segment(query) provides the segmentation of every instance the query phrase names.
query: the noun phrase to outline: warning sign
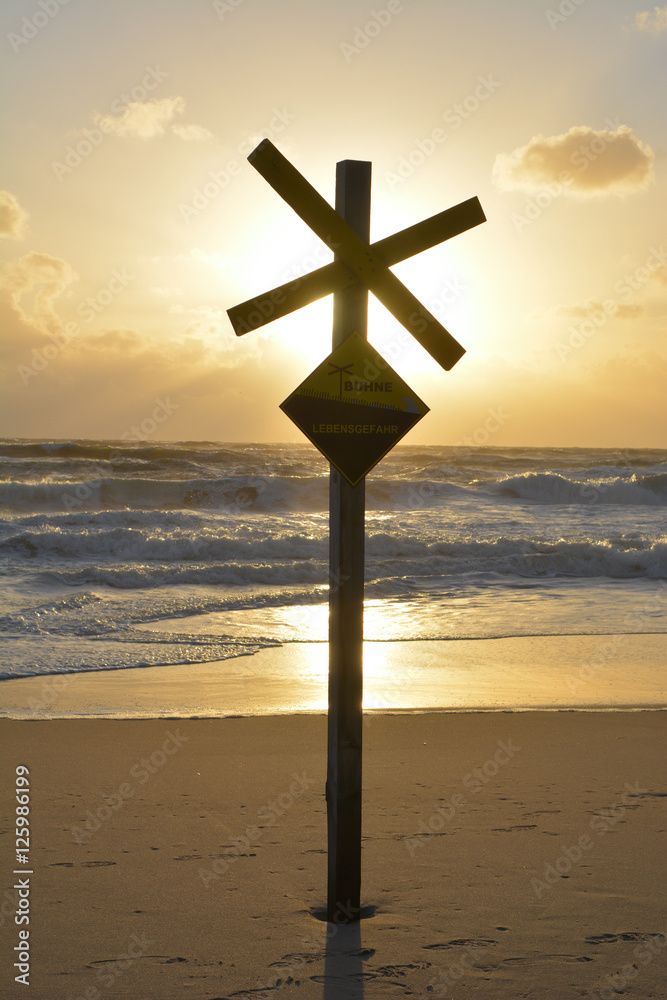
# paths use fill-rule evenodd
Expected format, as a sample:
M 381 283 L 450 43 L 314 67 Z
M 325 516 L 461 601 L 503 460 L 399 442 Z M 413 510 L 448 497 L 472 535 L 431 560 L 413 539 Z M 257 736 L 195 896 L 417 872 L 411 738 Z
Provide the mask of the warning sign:
M 281 405 L 282 409 L 331 463 L 354 485 L 362 479 L 380 460 L 429 410 L 426 405 L 375 350 L 355 331 L 321 363 Z

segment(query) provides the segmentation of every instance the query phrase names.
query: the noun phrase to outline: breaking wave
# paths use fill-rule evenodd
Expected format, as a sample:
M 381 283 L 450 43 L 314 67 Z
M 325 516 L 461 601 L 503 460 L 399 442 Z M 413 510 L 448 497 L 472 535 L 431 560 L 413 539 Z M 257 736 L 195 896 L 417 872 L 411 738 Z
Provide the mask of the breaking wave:
M 107 478 L 82 482 L 0 483 L 0 500 L 7 509 L 19 512 L 41 511 L 58 512 L 125 509 L 184 510 L 208 509 L 232 515 L 250 511 L 266 512 L 287 511 L 324 511 L 328 505 L 328 479 L 323 476 L 278 476 L 244 475 L 209 479 Z M 555 505 L 608 505 L 667 506 L 667 473 L 636 474 L 626 478 L 574 480 L 556 473 L 527 473 L 491 481 L 476 481 L 468 485 L 432 480 L 375 479 L 367 484 L 367 509 L 416 510 L 486 496 L 509 503 L 515 501 Z
M 19 561 L 36 559 L 50 580 L 75 585 L 104 584 L 120 588 L 156 587 L 171 584 L 282 585 L 327 584 L 328 544 L 323 528 L 319 533 L 270 533 L 263 531 L 241 537 L 220 527 L 194 531 L 123 527 L 92 531 L 82 530 L 68 531 L 58 527 L 41 530 L 22 530 L 0 542 L 0 553 Z M 530 577 L 591 577 L 660 579 L 667 576 L 667 540 L 637 537 L 606 540 L 575 539 L 537 540 L 526 537 L 466 538 L 439 539 L 396 532 L 369 532 L 366 542 L 366 566 L 368 582 L 396 579 L 450 578 L 469 574 Z

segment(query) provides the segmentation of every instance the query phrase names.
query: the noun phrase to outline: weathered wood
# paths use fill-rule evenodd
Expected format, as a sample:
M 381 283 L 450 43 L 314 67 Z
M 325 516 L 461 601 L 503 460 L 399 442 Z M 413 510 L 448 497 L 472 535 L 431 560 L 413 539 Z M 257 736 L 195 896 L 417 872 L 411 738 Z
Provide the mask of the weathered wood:
M 238 336 L 329 293 L 334 292 L 333 351 L 354 332 L 367 339 L 368 290 L 372 291 L 443 367 L 450 369 L 465 351 L 389 270 L 390 265 L 416 254 L 486 220 L 476 197 L 370 246 L 370 197 L 371 163 L 347 160 L 337 164 L 335 210 L 331 207 L 268 140 L 262 141 L 247 159 L 336 255 L 333 263 L 227 311 Z M 327 788 L 328 854 L 327 918 L 338 923 L 356 921 L 360 915 L 361 855 L 364 541 L 365 480 L 355 481 L 368 465 L 363 464 L 350 471 L 350 482 L 332 465 L 330 476 L 329 699 Z M 333 372 L 352 368 L 353 361 Z
M 329 921 L 346 922 L 358 920 L 360 912 L 361 860 L 362 757 L 363 637 L 365 479 L 352 486 L 336 468 L 330 467 L 330 559 L 328 756 L 327 779 L 328 855 L 327 913 Z M 371 163 L 363 161 L 341 161 L 336 166 L 336 211 L 362 239 L 369 242 Z M 367 334 L 368 291 L 365 285 L 358 282 L 334 295 L 333 348 L 337 348 L 347 336 L 356 331 L 366 340 Z
M 237 336 L 242 336 L 311 303 L 320 298 L 358 283 L 358 277 L 341 261 L 335 261 L 227 310 L 228 315 Z M 433 247 L 486 221 L 485 216 L 478 199 L 474 197 L 421 222 L 372 244 L 371 248 L 388 267 Z
M 371 247 L 368 240 L 360 237 L 280 152 L 268 139 L 262 141 L 247 159 L 273 188 L 357 276 L 442 367 L 449 371 L 466 351 L 439 322 L 399 280 Z

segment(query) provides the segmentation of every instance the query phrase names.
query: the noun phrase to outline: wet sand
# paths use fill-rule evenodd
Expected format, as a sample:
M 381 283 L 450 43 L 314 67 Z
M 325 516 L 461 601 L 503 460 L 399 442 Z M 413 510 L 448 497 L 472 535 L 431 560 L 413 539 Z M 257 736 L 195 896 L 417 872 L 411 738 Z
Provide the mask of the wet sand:
M 364 708 L 369 711 L 414 710 L 516 710 L 552 708 L 619 709 L 667 706 L 667 634 L 623 635 L 549 636 L 474 640 L 390 642 L 364 643 Z M 327 711 L 328 644 L 300 642 L 265 649 L 257 654 L 208 663 L 135 668 L 0 681 L 0 704 L 4 713 L 18 718 L 73 717 L 209 717 Z

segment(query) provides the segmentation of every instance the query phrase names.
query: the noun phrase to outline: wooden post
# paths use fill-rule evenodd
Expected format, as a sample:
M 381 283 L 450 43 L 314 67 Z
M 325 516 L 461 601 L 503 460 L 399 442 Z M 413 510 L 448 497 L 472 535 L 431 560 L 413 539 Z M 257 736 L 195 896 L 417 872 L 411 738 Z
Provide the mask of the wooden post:
M 354 347 L 360 359 L 372 349 L 352 339 L 346 348 L 338 350 L 352 333 L 366 339 L 369 288 L 443 368 L 450 370 L 465 350 L 390 271 L 390 265 L 486 221 L 476 197 L 377 243 L 370 245 L 371 162 L 350 160 L 337 163 L 335 210 L 268 139 L 263 139 L 248 157 L 249 162 L 325 244 L 337 252 L 334 263 L 227 311 L 238 337 L 333 291 L 334 295 L 333 347 L 339 358 Z M 361 844 L 364 544 L 365 482 L 363 478 L 354 486 L 332 465 L 330 469 L 329 690 L 327 787 L 328 851 L 327 916 L 332 922 L 354 922 L 360 918 Z M 322 453 L 355 478 L 364 470 L 368 472 L 386 452 L 369 447 L 367 453 L 348 448 L 348 436 L 326 422 L 323 431 L 315 426 L 317 412 L 334 413 L 328 376 L 346 371 L 327 359 L 280 406 Z M 416 408 L 393 405 L 397 427 L 391 427 L 390 447 L 429 409 L 394 372 L 396 383 L 406 387 L 401 402 L 412 397 Z M 307 391 L 306 384 L 314 379 L 320 385 L 327 362 L 330 369 L 323 378 L 327 391 Z M 399 428 L 398 412 L 413 416 Z M 311 397 L 314 407 L 303 406 L 305 397 Z M 343 405 L 342 388 L 337 402 Z
M 358 920 L 360 910 L 361 855 L 362 749 L 363 631 L 365 480 L 353 486 L 331 465 L 330 470 L 330 564 L 328 757 L 327 780 L 328 866 L 327 919 L 341 924 Z M 346 160 L 336 164 L 336 210 L 366 243 L 370 238 L 371 162 Z M 367 335 L 368 291 L 365 285 L 358 283 L 334 294 L 333 349 L 355 330 L 365 340 Z

